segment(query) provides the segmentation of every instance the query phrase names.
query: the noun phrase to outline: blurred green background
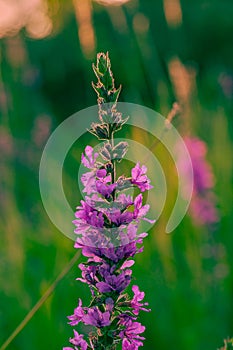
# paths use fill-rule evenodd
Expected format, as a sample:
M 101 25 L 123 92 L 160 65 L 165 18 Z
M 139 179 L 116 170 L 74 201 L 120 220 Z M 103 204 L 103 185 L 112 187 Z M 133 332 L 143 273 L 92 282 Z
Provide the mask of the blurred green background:
M 195 135 L 205 141 L 208 147 L 207 159 L 212 165 L 216 180 L 215 191 L 221 221 L 211 230 L 203 225 L 198 227 L 188 214 L 172 235 L 166 235 L 164 230 L 173 200 L 168 198 L 163 214 L 146 239 L 144 252 L 136 257 L 134 275 L 140 287 L 145 290 L 152 312 L 141 314 L 141 322 L 147 326 L 144 349 L 211 350 L 221 346 L 223 338 L 233 334 L 233 166 L 232 157 L 233 135 L 232 119 L 233 111 L 233 0 L 129 0 L 95 0 L 0 0 L 0 187 L 0 228 L 1 234 L 0 257 L 0 347 L 75 254 L 72 241 L 61 234 L 50 221 L 41 202 L 38 180 L 38 173 L 41 154 L 49 136 L 60 123 L 73 113 L 96 103 L 96 97 L 90 82 L 95 79 L 91 67 L 98 51 L 109 51 L 116 83 L 124 85 L 120 101 L 142 104 L 166 115 L 175 99 L 181 103 L 184 112 L 173 122 L 183 135 Z M 57 350 L 68 344 L 68 339 L 72 334 L 72 329 L 67 324 L 66 316 L 71 314 L 79 296 L 88 302 L 88 288 L 75 280 L 80 274 L 76 264 L 62 280 L 39 310 L 7 348 L 11 350 Z M 74 208 L 81 198 L 76 183 L 76 168 L 79 163 L 80 149 L 64 166 L 64 186 Z M 159 148 L 154 151 L 163 162 L 170 189 L 175 186 L 172 173 L 172 166 L 167 165 L 166 154 Z M 134 129 L 131 136 L 146 145 L 146 138 Z M 83 147 L 94 139 L 87 134 L 81 141 Z M 156 183 L 156 173 L 152 182 Z

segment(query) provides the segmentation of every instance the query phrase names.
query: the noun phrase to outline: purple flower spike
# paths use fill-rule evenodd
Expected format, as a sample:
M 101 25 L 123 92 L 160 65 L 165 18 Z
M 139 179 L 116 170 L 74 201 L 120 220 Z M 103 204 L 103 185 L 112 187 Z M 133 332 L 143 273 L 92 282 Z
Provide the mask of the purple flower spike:
M 132 279 L 132 267 L 135 263 L 134 256 L 143 251 L 143 239 L 147 236 L 146 232 L 139 232 L 139 225 L 142 219 L 151 223 L 155 222 L 146 218 L 149 208 L 148 204 L 143 205 L 143 197 L 141 193 L 135 197 L 124 193 L 124 190 L 137 186 L 141 192 L 151 189 L 150 181 L 146 174 L 147 168 L 138 164 L 131 171 L 132 178 L 121 175 L 117 178 L 116 166 L 124 156 L 128 146 L 126 142 L 115 144 L 114 135 L 116 131 L 121 129 L 126 120 L 122 118 L 122 114 L 116 110 L 120 89 L 115 89 L 114 81 L 108 56 L 102 53 L 97 55 L 97 65 L 94 70 L 98 80 L 97 84 L 93 86 L 98 95 L 99 113 L 100 123 L 93 123 L 90 132 L 104 142 L 99 153 L 94 153 L 92 146 L 86 146 L 85 151 L 81 158 L 82 164 L 90 170 L 81 176 L 81 181 L 84 187 L 83 192 L 87 194 L 85 198 L 76 209 L 74 223 L 77 237 L 74 247 L 82 250 L 82 255 L 88 258 L 86 262 L 80 263 L 81 276 L 76 279 L 89 286 L 91 294 L 91 299 L 88 307 L 83 306 L 80 298 L 72 316 L 68 316 L 69 324 L 73 327 L 77 327 L 81 323 L 89 327 L 83 328 L 91 333 L 85 335 L 79 334 L 74 328 L 74 337 L 69 339 L 73 347 L 62 348 L 64 350 L 115 349 L 122 346 L 122 350 L 136 350 L 143 345 L 144 337 L 140 336 L 146 328 L 136 321 L 140 311 L 149 311 L 147 302 L 143 302 L 144 295 L 135 284 L 132 288 L 133 294 L 132 298 L 126 293 Z M 98 155 L 102 158 L 100 162 L 96 162 Z M 108 81 L 108 88 L 103 84 Z

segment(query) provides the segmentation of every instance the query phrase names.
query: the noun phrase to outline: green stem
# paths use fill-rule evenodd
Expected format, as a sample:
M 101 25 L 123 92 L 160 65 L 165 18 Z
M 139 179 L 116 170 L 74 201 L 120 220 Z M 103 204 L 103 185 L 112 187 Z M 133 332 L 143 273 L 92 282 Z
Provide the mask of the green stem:
M 112 184 L 115 183 L 116 177 L 116 173 L 115 160 L 113 159 L 111 160 L 112 166 L 112 170 L 111 174 Z M 110 132 L 109 133 L 109 140 L 111 144 L 112 150 L 114 147 L 114 132 L 112 131 Z M 115 200 L 115 189 L 112 194 L 113 200 Z M 109 126 L 109 127 L 111 131 L 111 126 Z

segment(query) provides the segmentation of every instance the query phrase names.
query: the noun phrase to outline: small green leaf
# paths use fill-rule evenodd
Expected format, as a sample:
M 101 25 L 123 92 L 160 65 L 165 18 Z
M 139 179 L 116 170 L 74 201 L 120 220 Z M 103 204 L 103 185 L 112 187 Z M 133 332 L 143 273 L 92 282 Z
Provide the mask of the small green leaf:
M 121 90 L 122 86 L 120 85 L 118 89 L 115 89 L 111 91 L 110 90 L 109 97 L 110 102 L 115 102 L 115 104 L 118 100 Z
M 123 141 L 120 142 L 114 147 L 112 151 L 112 155 L 113 159 L 115 159 L 119 161 L 121 161 L 124 157 L 127 151 L 128 147 L 128 143 Z
M 109 161 L 111 161 L 112 157 L 112 148 L 110 143 L 108 142 L 106 142 L 102 148 L 101 147 L 100 154 L 104 160 Z
M 90 133 L 94 134 L 97 138 L 101 140 L 105 140 L 109 138 L 109 132 L 108 125 L 104 124 L 102 124 L 92 123 L 91 128 L 89 131 Z

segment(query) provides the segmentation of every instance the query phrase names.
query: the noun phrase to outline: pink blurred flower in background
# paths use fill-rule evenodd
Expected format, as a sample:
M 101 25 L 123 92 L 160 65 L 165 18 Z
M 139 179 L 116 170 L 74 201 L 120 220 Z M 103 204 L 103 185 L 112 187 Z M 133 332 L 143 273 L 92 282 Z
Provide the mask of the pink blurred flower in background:
M 215 183 L 215 180 L 212 168 L 206 159 L 207 149 L 206 143 L 196 137 L 185 137 L 184 140 L 189 152 L 192 161 L 194 177 L 194 182 L 193 195 L 192 200 L 190 206 L 190 214 L 196 224 L 205 225 L 210 225 L 215 223 L 219 221 L 219 216 L 218 211 L 216 208 L 216 197 L 213 191 Z
M 225 97 L 232 100 L 233 98 L 233 75 L 229 73 L 225 72 L 223 72 L 219 75 L 218 80 L 218 81 L 220 85 L 224 95 L 225 95 Z
M 32 130 L 32 139 L 36 145 L 36 146 L 41 147 L 45 144 L 50 134 L 52 125 L 51 119 L 48 115 L 44 114 L 42 115 L 40 115 L 35 119 L 34 126 Z

